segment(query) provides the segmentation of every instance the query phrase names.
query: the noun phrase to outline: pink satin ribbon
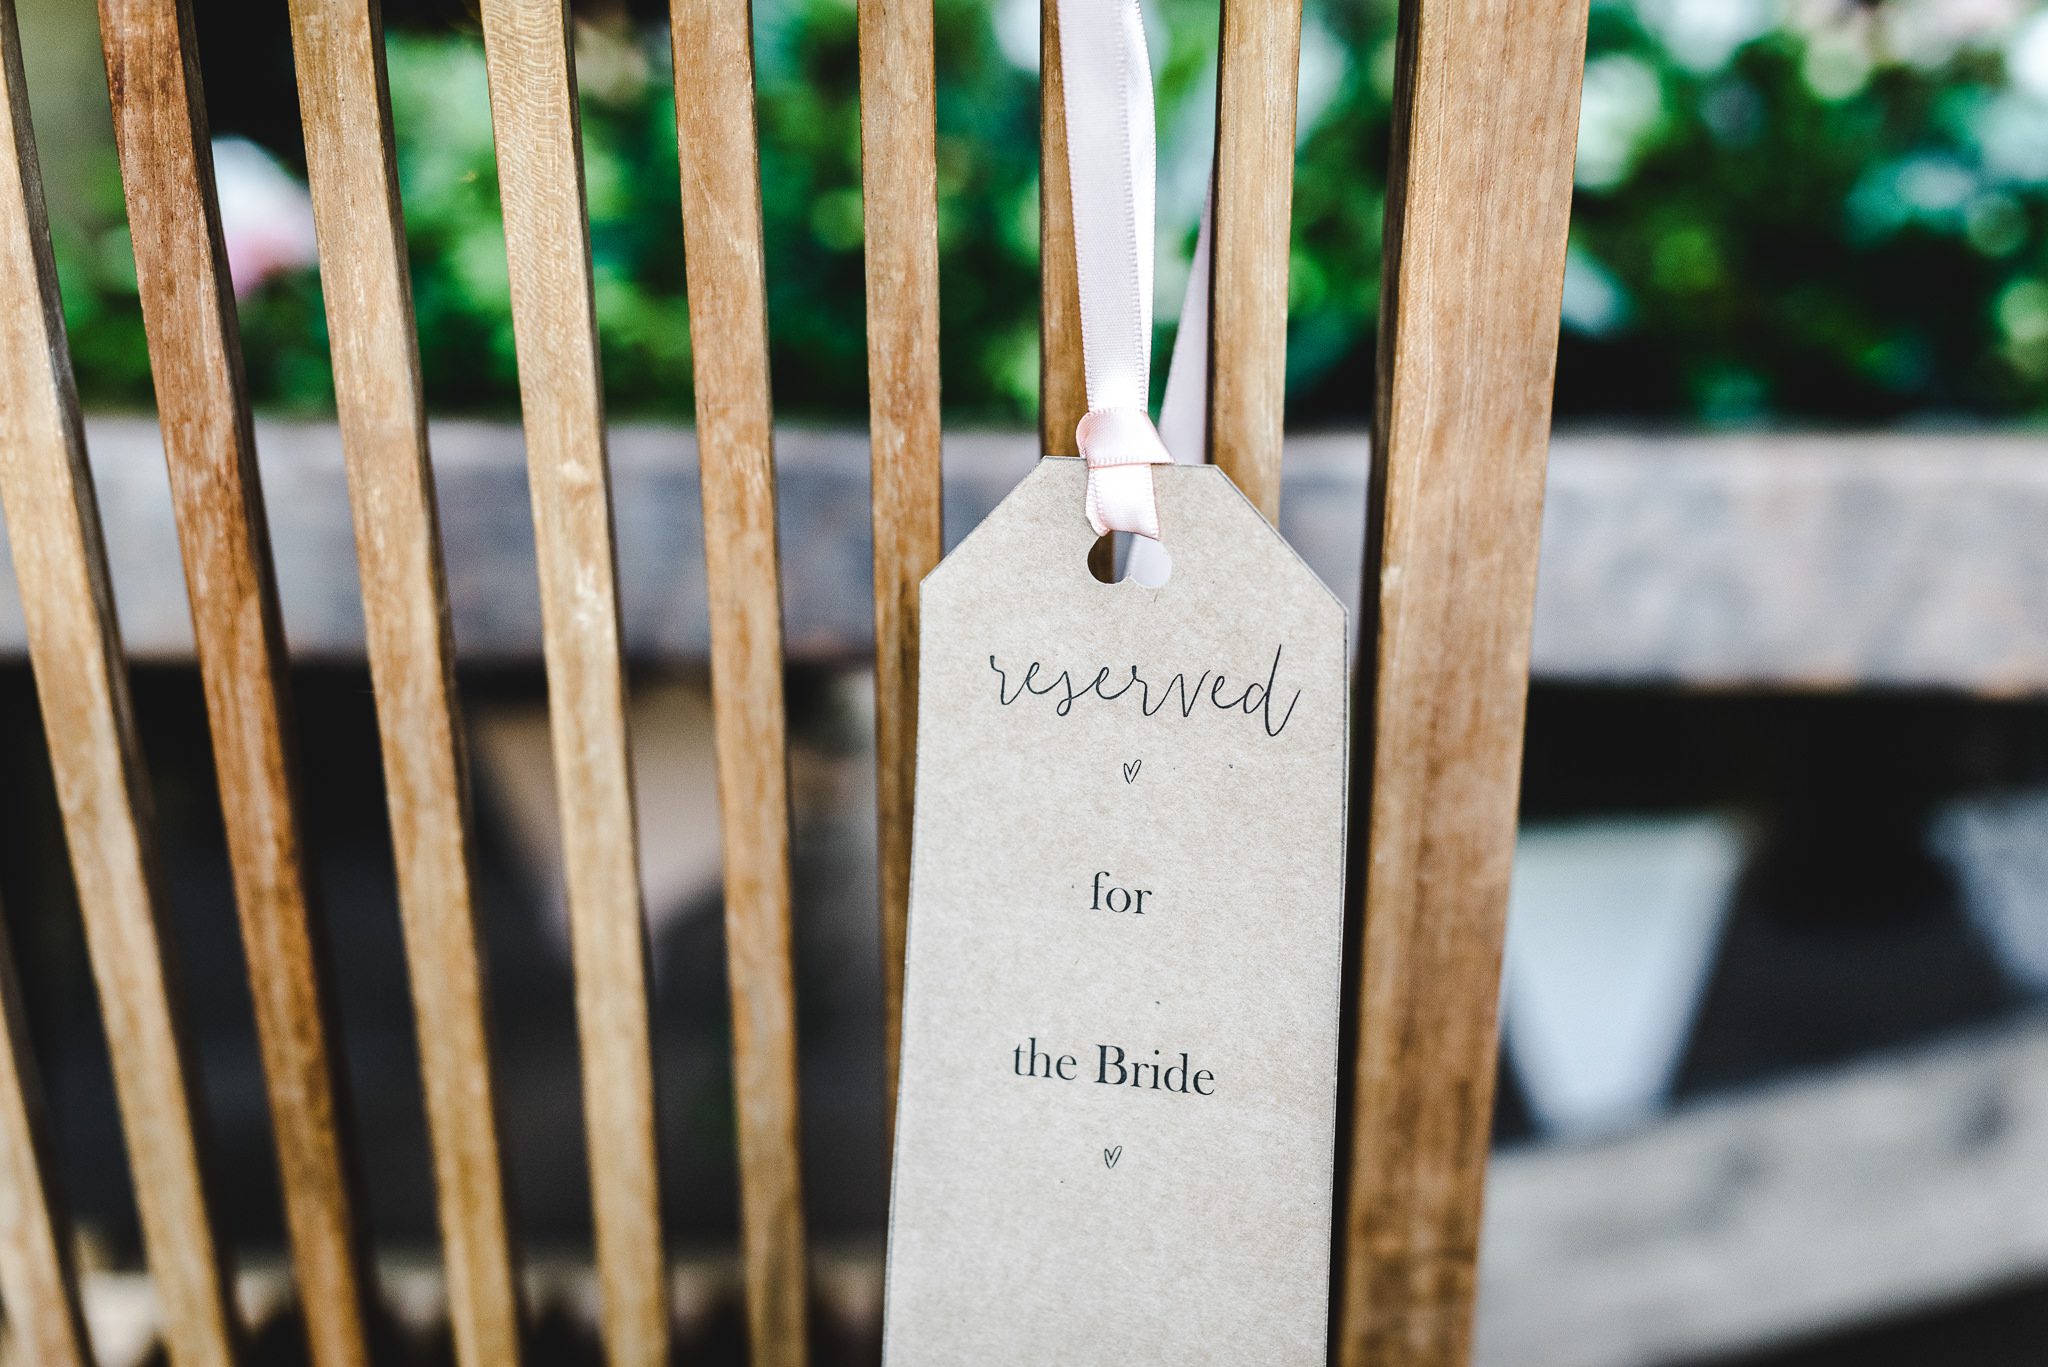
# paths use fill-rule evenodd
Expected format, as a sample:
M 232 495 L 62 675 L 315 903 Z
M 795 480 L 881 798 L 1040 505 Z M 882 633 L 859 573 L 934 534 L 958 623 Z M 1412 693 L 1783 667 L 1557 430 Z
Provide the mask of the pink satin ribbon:
M 1160 535 L 1156 496 L 1150 466 L 1174 463 L 1149 415 L 1142 408 L 1093 408 L 1079 423 L 1076 434 L 1079 451 L 1088 464 L 1086 515 L 1098 535 L 1123 530 L 1156 540 Z
M 1087 397 L 1091 408 L 1077 428 L 1078 449 L 1088 464 L 1086 515 L 1098 535 L 1120 530 L 1158 542 L 1161 530 L 1151 466 L 1176 460 L 1161 432 L 1169 433 L 1185 459 L 1203 459 L 1208 359 L 1209 214 L 1205 212 L 1158 427 L 1148 414 L 1153 307 L 1156 152 L 1152 81 L 1139 0 L 1059 0 L 1060 42 Z

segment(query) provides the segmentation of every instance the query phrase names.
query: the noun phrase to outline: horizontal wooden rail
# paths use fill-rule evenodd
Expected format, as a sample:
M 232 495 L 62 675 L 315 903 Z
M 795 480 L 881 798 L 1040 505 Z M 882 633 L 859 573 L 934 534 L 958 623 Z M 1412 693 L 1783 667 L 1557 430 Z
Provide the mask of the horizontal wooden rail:
M 1532 663 L 1539 682 L 1814 689 L 1930 687 L 2005 697 L 2048 694 L 2048 618 L 2033 607 L 2048 573 L 2048 444 L 2029 434 L 1988 432 L 1679 435 L 1563 432 L 1552 441 Z M 539 660 L 541 632 L 520 434 L 512 424 L 452 421 L 432 425 L 455 635 L 465 662 L 525 666 Z M 796 662 L 854 663 L 873 649 L 867 439 L 863 434 L 794 428 L 776 434 L 781 537 L 807 550 L 783 566 L 789 656 Z M 626 424 L 611 432 L 625 649 L 639 660 L 702 663 L 708 648 L 694 444 L 686 430 Z M 259 424 L 260 456 L 272 514 L 280 593 L 296 659 L 359 661 L 364 638 L 340 442 L 328 424 Z M 155 425 L 111 417 L 87 424 L 123 628 L 133 657 L 151 663 L 190 663 L 191 636 Z M 1290 438 L 1282 526 L 1318 574 L 1356 607 L 1366 442 L 1361 433 Z M 946 439 L 945 523 L 952 541 L 971 529 L 1036 458 L 1029 433 L 949 432 Z M 9 576 L 0 575 L 0 656 L 25 650 L 19 600 Z
M 2048 1273 L 2048 1169 L 2048 1019 L 2036 1011 L 1999 1026 L 1693 1104 L 1640 1130 L 1602 1143 L 1528 1147 L 1500 1152 L 1491 1164 L 1482 1250 L 1475 1367 L 1627 1367 L 1646 1362 L 1718 1361 L 1839 1326 L 1890 1320 L 2009 1288 L 2037 1286 Z
M 1872 1320 L 1951 1312 L 1958 1302 L 2039 1283 L 2048 1267 L 2048 1019 L 2038 1011 L 1988 1028 L 1691 1102 L 1631 1132 L 1593 1143 L 1517 1145 L 1497 1151 L 1490 1165 L 1474 1367 L 1629 1367 L 1646 1362 L 1717 1361 Z M 818 1239 L 814 1293 L 821 1341 L 872 1360 L 882 1294 L 879 1241 Z M 735 1250 L 680 1252 L 671 1262 L 681 1353 L 696 1350 L 737 1312 L 742 1274 Z M 136 1345 L 128 1356 L 107 1355 L 101 1367 L 142 1367 L 162 1310 L 143 1274 L 112 1272 L 83 1278 L 85 1314 L 101 1343 Z M 408 1251 L 379 1263 L 404 1336 L 425 1346 L 440 1335 L 446 1290 L 431 1257 Z M 585 1331 L 596 1286 L 586 1260 L 534 1258 L 523 1279 L 533 1303 L 563 1306 Z M 236 1282 L 261 1332 L 289 1303 L 289 1276 L 273 1263 L 249 1266 Z

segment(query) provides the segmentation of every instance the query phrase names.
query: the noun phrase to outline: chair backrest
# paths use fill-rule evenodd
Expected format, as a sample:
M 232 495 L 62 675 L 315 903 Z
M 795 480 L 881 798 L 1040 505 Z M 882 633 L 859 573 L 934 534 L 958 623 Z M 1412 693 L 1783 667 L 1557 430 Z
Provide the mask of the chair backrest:
M 1495 1008 L 1586 0 L 1404 0 L 1387 227 L 1356 733 L 1346 1140 L 1335 1343 L 1345 1363 L 1462 1362 L 1466 1355 L 1494 1066 Z M 286 1203 L 313 1353 L 323 1367 L 369 1360 L 366 1323 L 376 1287 L 339 1124 L 335 1056 L 296 799 L 285 655 L 225 264 L 188 0 L 101 0 L 102 43 Z M 519 1300 L 480 973 L 461 728 L 375 0 L 290 0 L 294 44 L 458 1355 L 468 1367 L 519 1360 Z M 563 0 L 481 0 L 541 583 L 604 1331 L 610 1361 L 662 1362 L 668 1330 L 643 932 L 611 514 L 570 28 Z M 0 0 L 0 492 L 165 1336 L 179 1366 L 237 1360 L 225 1256 L 208 1213 L 193 1076 L 160 927 L 150 815 L 48 243 L 12 0 Z M 672 0 L 685 255 L 701 455 L 741 1177 L 742 1243 L 752 1361 L 796 1365 L 807 1357 L 779 598 L 759 190 L 747 0 Z M 882 940 L 891 1098 L 908 885 L 919 581 L 941 554 L 933 16 L 930 0 L 859 0 L 873 471 Z M 1213 456 L 1269 516 L 1278 516 L 1299 0 L 1222 0 L 1212 308 Z M 87 1360 L 66 1238 L 49 1199 L 17 989 L 0 961 L 0 1298 L 35 1362 Z M 1042 440 L 1070 454 L 1084 402 L 1056 42 L 1044 43 Z

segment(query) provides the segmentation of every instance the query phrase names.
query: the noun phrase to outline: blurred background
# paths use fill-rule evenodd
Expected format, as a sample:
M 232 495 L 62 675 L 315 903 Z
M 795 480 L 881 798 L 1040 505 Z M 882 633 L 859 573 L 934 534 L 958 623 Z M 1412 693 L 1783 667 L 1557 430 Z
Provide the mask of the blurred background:
M 1594 0 L 1557 382 L 1520 842 L 1504 986 L 1504 1052 L 1479 1306 L 1479 1359 L 1488 1364 L 2036 1364 L 2048 1357 L 2048 8 L 2029 0 Z M 780 421 L 809 1197 L 828 1361 L 868 1361 L 885 1205 L 868 646 L 865 364 L 854 0 L 754 0 L 772 355 Z M 541 1267 L 586 1259 L 590 1229 L 516 379 L 481 39 L 461 0 L 386 0 L 390 88 L 473 756 L 482 900 L 518 1227 Z M 668 1229 L 685 1265 L 699 1270 L 687 1309 L 699 1349 L 737 1353 L 737 1299 L 719 1255 L 736 1232 L 726 996 L 667 21 L 660 3 L 574 6 L 604 381 L 614 434 L 623 605 L 633 655 L 632 724 L 652 930 Z M 379 1247 L 398 1254 L 393 1296 L 430 1361 L 437 1339 L 427 1157 L 285 8 L 193 0 L 301 719 L 301 758 L 371 1215 Z M 282 1223 L 92 9 L 73 0 L 17 0 L 74 360 L 155 788 L 172 917 L 225 1183 L 222 1217 L 245 1267 L 281 1263 Z M 1318 571 L 1357 602 L 1396 15 L 1390 0 L 1306 0 L 1289 294 L 1289 473 L 1283 522 Z M 1037 0 L 938 0 L 939 199 L 949 540 L 957 540 L 1030 463 L 1037 396 Z M 132 1196 L 10 576 L 0 589 L 0 903 L 24 970 L 67 1192 L 90 1262 L 119 1274 L 140 1265 Z M 1161 347 L 1171 341 L 1213 138 L 1215 0 L 1149 5 L 1159 86 Z M 556 1337 L 549 1361 L 584 1361 L 589 1287 L 566 1273 L 536 1300 Z M 105 1301 L 95 1330 L 110 1363 L 152 1352 L 147 1298 Z M 288 1354 L 288 1310 L 274 1310 L 265 1341 Z
M 2048 409 L 2048 27 L 2025 0 L 1603 0 L 1593 5 L 1558 392 L 1558 417 L 1711 424 L 2027 418 Z M 944 379 L 948 414 L 961 422 L 1029 424 L 1036 401 L 1037 23 L 1030 0 L 936 0 Z M 754 7 L 777 402 L 785 417 L 859 424 L 865 412 L 855 6 L 848 0 L 760 0 Z M 440 411 L 512 413 L 516 382 L 480 33 L 460 0 L 396 0 L 385 7 L 397 143 L 429 400 Z M 1372 347 L 1395 31 L 1392 3 L 1306 3 L 1290 296 L 1290 414 L 1299 426 L 1362 424 Z M 648 0 L 576 4 L 589 200 L 608 397 L 614 415 L 690 415 L 668 39 L 663 7 Z M 324 414 L 332 403 L 285 14 L 277 10 L 198 0 L 195 7 L 253 395 L 271 410 Z M 22 0 L 36 113 L 79 384 L 89 404 L 133 408 L 151 397 L 92 16 L 58 0 Z M 1213 129 L 1215 0 L 1156 0 L 1151 13 L 1162 135 L 1160 330 L 1174 325 Z

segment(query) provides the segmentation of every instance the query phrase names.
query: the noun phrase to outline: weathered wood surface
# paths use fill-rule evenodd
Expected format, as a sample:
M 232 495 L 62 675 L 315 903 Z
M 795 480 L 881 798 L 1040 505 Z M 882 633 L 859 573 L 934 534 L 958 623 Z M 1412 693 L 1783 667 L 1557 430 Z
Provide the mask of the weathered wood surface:
M 308 167 L 333 355 L 338 411 L 363 592 L 367 652 L 377 700 L 388 807 L 447 1265 L 453 1335 L 463 1367 L 509 1367 L 519 1361 L 519 1301 L 514 1280 L 472 889 L 462 737 L 453 684 L 454 653 L 441 563 L 408 274 L 392 150 L 381 29 L 375 0 L 293 0 L 290 9 Z
M 1368 513 L 1353 791 L 1352 896 L 1363 904 L 1349 1054 L 1349 1160 L 1339 1266 L 1338 1358 L 1347 1367 L 1459 1367 L 1468 1360 L 1496 1057 L 1495 1009 L 1515 829 L 1546 454 L 1587 16 L 1587 0 L 1544 0 L 1510 7 L 1484 0 L 1408 0 L 1401 8 L 1381 316 L 1373 478 Z
M 7 935 L 0 933 L 0 1299 L 17 1359 L 41 1367 L 90 1367 L 91 1349 L 80 1306 L 71 1247 L 71 1232 L 53 1187 L 40 1081 L 32 1052 L 20 987 Z M 0 16 L 0 24 L 11 24 L 11 16 Z
M 100 18 L 142 310 L 163 431 L 280 1168 L 287 1222 L 313 1358 L 324 1367 L 367 1363 L 365 1316 L 371 1292 L 351 1186 L 334 1042 L 296 799 L 285 656 L 240 357 L 240 341 L 220 233 L 196 47 L 187 0 L 102 0 Z
M 730 988 L 750 1360 L 759 1367 L 800 1367 L 808 1361 L 807 1280 L 801 1173 L 782 623 L 759 178 L 753 99 L 751 5 L 730 0 L 672 0 L 682 212 L 699 446 L 716 760 L 724 860 L 724 907 Z
M 1057 19 L 1057 0 L 1041 0 L 1040 223 L 1041 277 L 1040 358 L 1040 441 L 1045 455 L 1078 455 L 1076 428 L 1087 410 L 1078 282 Z
M 2030 434 L 1985 432 L 1675 435 L 1564 432 L 1552 441 L 1535 623 L 1534 673 L 1542 681 L 1714 688 L 1942 688 L 2003 697 L 2048 694 L 2048 547 L 2048 440 Z M 541 656 L 540 617 L 519 431 L 510 425 L 438 420 L 432 426 L 456 642 L 465 663 L 530 664 Z M 783 565 L 789 655 L 798 661 L 852 663 L 873 649 L 867 441 L 858 434 L 794 428 L 777 432 L 781 541 L 805 549 Z M 628 424 L 611 432 L 626 648 L 637 659 L 702 662 L 708 647 L 694 443 L 688 431 Z M 261 423 L 259 453 L 272 504 L 279 586 L 295 658 L 359 660 L 364 640 L 340 445 L 332 425 Z M 156 427 L 141 419 L 106 417 L 87 424 L 122 621 L 132 655 L 154 664 L 191 660 L 191 638 Z M 1293 436 L 1287 444 L 1282 530 L 1356 614 L 1368 439 L 1362 433 Z M 944 513 L 949 543 L 963 537 L 1028 468 L 1038 446 L 1033 435 L 953 431 L 946 436 Z M 18 594 L 0 574 L 0 654 L 25 649 Z
M 197 1081 L 182 1034 L 161 928 L 148 789 L 137 746 L 123 656 L 58 299 L 12 0 L 0 0 L 0 116 L 0 295 L 0 444 L 0 494 L 11 529 L 16 639 L 30 654 L 92 967 L 97 982 L 147 1258 L 161 1298 L 167 1344 L 178 1367 L 222 1367 L 235 1361 L 237 1334 L 203 1182 Z M 37 1341 L 54 1354 L 66 1309 L 47 1301 L 35 1312 Z M 176 578 L 177 551 L 168 538 L 156 572 Z M 166 534 L 170 523 L 167 492 L 161 514 Z
M 669 1328 L 648 1015 L 646 947 L 626 732 L 617 580 L 569 17 L 561 0 L 485 0 L 481 10 L 506 236 L 559 804 L 573 941 L 575 988 L 605 1342 L 612 1367 L 666 1362 Z
M 1291 214 L 1301 22 L 1301 0 L 1225 0 L 1221 7 L 1210 311 L 1210 456 L 1271 521 L 1278 521 L 1281 486 Z
M 934 49 L 931 0 L 861 0 L 859 19 L 872 497 L 878 830 L 884 995 L 885 1115 L 894 1116 L 907 917 L 915 751 L 919 629 L 918 586 L 942 555 L 942 513 Z

